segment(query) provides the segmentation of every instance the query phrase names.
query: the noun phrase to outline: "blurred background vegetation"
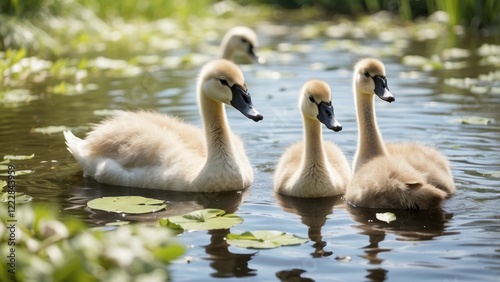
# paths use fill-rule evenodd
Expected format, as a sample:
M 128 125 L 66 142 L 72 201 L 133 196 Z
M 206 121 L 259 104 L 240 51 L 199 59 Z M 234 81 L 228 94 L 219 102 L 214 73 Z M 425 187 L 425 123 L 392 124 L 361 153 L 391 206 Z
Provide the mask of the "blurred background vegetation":
M 102 24 L 119 20 L 127 22 L 134 21 L 149 21 L 165 18 L 174 19 L 189 28 L 191 19 L 198 17 L 217 17 L 224 16 L 223 11 L 214 14 L 213 7 L 217 4 L 221 8 L 232 5 L 255 6 L 261 10 L 254 11 L 266 21 L 265 15 L 275 19 L 277 15 L 284 17 L 300 13 L 314 15 L 314 19 L 322 18 L 329 19 L 340 14 L 355 17 L 386 10 L 406 21 L 412 21 L 419 17 L 425 17 L 437 11 L 447 12 L 449 26 L 462 25 L 472 32 L 476 32 L 487 29 L 489 34 L 498 34 L 500 19 L 500 1 L 496 0 L 269 0 L 233 1 L 201 0 L 194 1 L 180 0 L 139 0 L 117 1 L 93 0 L 2 0 L 0 4 L 0 50 L 26 48 L 30 54 L 59 55 L 64 50 L 60 43 L 81 35 L 82 30 L 90 36 L 102 29 Z M 58 25 L 67 25 L 67 29 L 61 29 Z M 275 13 L 260 13 L 264 10 Z M 77 35 L 72 29 L 80 31 Z
M 445 11 L 450 17 L 449 25 L 453 26 L 459 24 L 474 29 L 478 29 L 497 25 L 500 21 L 500 2 L 495 0 L 269 0 L 255 0 L 254 2 L 271 5 L 286 9 L 300 9 L 304 7 L 313 7 L 324 15 L 329 16 L 337 14 L 343 14 L 357 16 L 377 12 L 382 10 L 386 10 L 400 17 L 405 20 L 413 20 L 418 17 L 430 15 L 437 11 Z M 238 1 L 242 3 L 249 1 Z

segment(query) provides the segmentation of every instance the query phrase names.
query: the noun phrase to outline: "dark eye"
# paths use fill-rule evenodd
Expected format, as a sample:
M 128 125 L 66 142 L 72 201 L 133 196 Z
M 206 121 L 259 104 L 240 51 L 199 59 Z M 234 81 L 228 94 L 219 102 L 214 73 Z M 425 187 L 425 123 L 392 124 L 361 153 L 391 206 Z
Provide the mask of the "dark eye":
M 248 43 L 248 40 L 245 38 L 241 38 L 241 42 L 246 43 Z
M 365 71 L 364 74 L 365 77 L 370 77 L 370 75 L 368 71 Z
M 309 96 L 309 101 L 313 103 L 315 103 L 315 101 L 313 97 L 314 96 Z
M 220 83 L 223 85 L 228 86 L 226 87 L 230 87 L 227 81 L 228 80 L 222 79 L 220 79 Z

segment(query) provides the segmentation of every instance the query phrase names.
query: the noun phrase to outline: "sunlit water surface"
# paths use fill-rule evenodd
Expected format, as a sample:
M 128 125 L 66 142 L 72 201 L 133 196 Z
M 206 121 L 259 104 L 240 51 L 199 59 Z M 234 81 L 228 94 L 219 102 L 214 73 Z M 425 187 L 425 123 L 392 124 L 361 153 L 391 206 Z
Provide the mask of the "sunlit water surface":
M 0 106 L 3 118 L 0 122 L 0 154 L 36 154 L 34 159 L 14 162 L 17 170 L 30 169 L 34 173 L 19 177 L 16 190 L 33 196 L 35 202 L 58 207 L 62 218 L 79 218 L 93 225 L 102 225 L 117 220 L 149 222 L 168 215 L 179 214 L 206 207 L 220 208 L 244 218 L 244 223 L 228 230 L 184 233 L 177 239 L 189 246 L 186 254 L 170 266 L 172 281 L 207 281 L 230 277 L 243 281 L 345 281 L 418 279 L 424 281 L 500 281 L 500 214 L 499 210 L 500 138 L 498 81 L 488 85 L 498 91 L 481 95 L 443 84 L 445 78 L 485 75 L 496 69 L 478 65 L 475 58 L 468 59 L 464 69 L 423 72 L 417 68 L 402 65 L 399 55 L 382 58 L 386 66 L 389 86 L 397 101 L 390 104 L 376 99 L 378 121 L 385 139 L 395 141 L 416 141 L 436 147 L 450 159 L 457 188 L 456 194 L 444 204 L 442 210 L 426 212 L 396 212 L 397 220 L 388 224 L 374 218 L 377 211 L 348 208 L 341 198 L 325 199 L 295 199 L 274 195 L 272 187 L 273 171 L 280 155 L 287 146 L 302 138 L 302 123 L 297 107 L 298 90 L 308 78 L 321 78 L 331 83 L 336 117 L 344 125 L 341 132 L 323 131 L 324 139 L 335 142 L 351 160 L 356 148 L 357 132 L 351 84 L 352 67 L 362 55 L 343 50 L 325 48 L 326 38 L 300 42 L 292 34 L 277 39 L 261 33 L 264 44 L 275 50 L 280 42 L 294 42 L 310 48 L 310 52 L 269 53 L 266 65 L 242 65 L 255 107 L 265 116 L 263 121 L 255 123 L 230 107 L 226 110 L 233 131 L 241 136 L 256 173 L 253 185 L 244 192 L 217 194 L 187 194 L 153 190 L 105 186 L 83 178 L 81 170 L 65 147 L 62 134 L 45 135 L 31 132 L 33 128 L 62 125 L 82 128 L 73 132 L 82 138 L 89 123 L 96 123 L 104 118 L 93 111 L 107 109 L 154 109 L 184 118 L 186 122 L 200 125 L 195 96 L 195 78 L 199 69 L 147 73 L 133 79 L 94 79 L 99 89 L 77 96 L 48 96 L 25 105 L 13 107 Z M 167 210 L 153 214 L 126 216 L 93 211 L 86 208 L 86 202 L 93 198 L 113 195 L 141 195 L 165 200 L 169 204 Z M 223 240 L 226 234 L 263 229 L 278 229 L 311 239 L 304 245 L 257 251 L 230 247 Z M 430 55 L 426 47 L 442 43 L 437 40 L 425 43 L 412 42 L 402 51 L 406 54 Z M 453 121 L 465 116 L 478 116 L 496 119 L 488 124 L 465 124 Z M 376 40 L 365 40 L 362 44 L 378 49 L 388 45 Z M 472 53 L 482 43 L 469 43 Z

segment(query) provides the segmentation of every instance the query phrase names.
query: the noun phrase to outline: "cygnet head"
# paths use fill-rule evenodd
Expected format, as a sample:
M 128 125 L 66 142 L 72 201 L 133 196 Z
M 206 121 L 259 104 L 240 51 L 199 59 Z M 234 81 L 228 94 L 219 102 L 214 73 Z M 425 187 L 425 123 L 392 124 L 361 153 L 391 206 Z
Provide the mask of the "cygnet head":
M 215 101 L 221 102 L 225 104 L 231 105 L 247 117 L 255 121 L 259 121 L 263 119 L 263 117 L 254 107 L 252 103 L 250 94 L 244 80 L 241 70 L 232 62 L 224 59 L 219 59 L 207 63 L 200 72 L 200 76 L 198 80 L 198 84 L 200 95 L 204 95 L 209 98 Z
M 387 82 L 385 68 L 382 62 L 376 59 L 370 58 L 360 60 L 355 66 L 354 77 L 353 81 L 355 85 L 354 86 L 357 91 L 357 95 L 371 95 L 375 94 L 384 101 L 391 102 L 395 101 L 394 96 L 390 93 Z
M 310 119 L 317 120 L 326 125 L 327 128 L 337 132 L 341 130 L 342 128 L 341 124 L 335 119 L 333 106 L 331 100 L 331 88 L 325 81 L 314 79 L 315 80 L 310 80 L 305 83 L 302 88 L 299 100 L 299 106 L 304 117 Z
M 255 50 L 258 46 L 258 39 L 256 33 L 251 29 L 247 27 L 242 26 L 238 26 L 229 30 L 224 37 L 222 41 L 222 45 L 228 50 L 223 50 L 227 55 L 226 59 L 232 59 L 233 55 L 239 54 L 243 54 L 247 56 L 254 61 L 259 62 L 259 57 L 256 55 Z

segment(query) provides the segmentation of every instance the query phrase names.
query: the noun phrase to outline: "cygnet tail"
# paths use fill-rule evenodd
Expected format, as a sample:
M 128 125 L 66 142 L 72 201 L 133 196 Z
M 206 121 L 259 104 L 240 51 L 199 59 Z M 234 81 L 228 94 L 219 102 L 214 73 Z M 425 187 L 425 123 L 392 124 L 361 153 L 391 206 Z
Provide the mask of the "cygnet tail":
M 69 152 L 74 156 L 77 161 L 81 163 L 82 159 L 84 159 L 86 155 L 88 155 L 84 146 L 84 144 L 83 140 L 77 137 L 70 131 L 64 131 L 63 133 L 66 141 L 66 145 Z

